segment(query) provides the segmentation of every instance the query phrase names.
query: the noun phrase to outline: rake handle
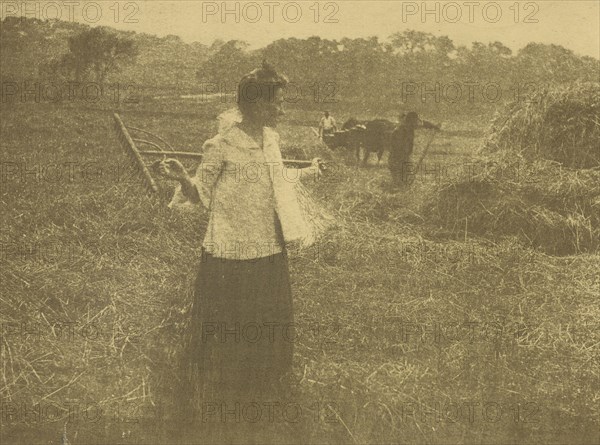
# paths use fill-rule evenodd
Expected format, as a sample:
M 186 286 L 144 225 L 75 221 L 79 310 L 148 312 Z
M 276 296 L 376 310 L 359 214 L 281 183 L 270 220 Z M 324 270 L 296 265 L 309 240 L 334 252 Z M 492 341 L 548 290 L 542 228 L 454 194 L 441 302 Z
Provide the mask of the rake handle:
M 200 153 L 189 152 L 175 151 L 171 152 L 157 151 L 151 151 L 141 150 L 138 152 L 142 155 L 155 156 L 165 156 L 177 158 L 177 157 L 182 158 L 200 159 L 204 156 Z M 283 162 L 289 164 L 311 165 L 313 161 L 307 160 L 284 159 Z M 327 163 L 326 161 L 321 163 Z
M 431 136 L 428 142 L 417 163 L 415 168 L 415 172 L 417 172 L 421 165 L 430 148 L 433 141 L 436 135 L 437 131 L 434 131 Z M 411 185 L 414 182 L 415 178 L 414 176 L 410 182 Z

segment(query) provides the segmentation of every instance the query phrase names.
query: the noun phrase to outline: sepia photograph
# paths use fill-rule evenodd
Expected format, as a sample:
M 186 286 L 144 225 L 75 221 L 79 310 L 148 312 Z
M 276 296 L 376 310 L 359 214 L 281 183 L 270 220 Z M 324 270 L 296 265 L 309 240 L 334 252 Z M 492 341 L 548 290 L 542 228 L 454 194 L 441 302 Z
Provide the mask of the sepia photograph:
M 544 1 L 413 1 L 377 0 L 309 1 L 86 0 L 68 1 L 0 0 L 0 445 L 600 445 L 600 2 L 596 0 Z

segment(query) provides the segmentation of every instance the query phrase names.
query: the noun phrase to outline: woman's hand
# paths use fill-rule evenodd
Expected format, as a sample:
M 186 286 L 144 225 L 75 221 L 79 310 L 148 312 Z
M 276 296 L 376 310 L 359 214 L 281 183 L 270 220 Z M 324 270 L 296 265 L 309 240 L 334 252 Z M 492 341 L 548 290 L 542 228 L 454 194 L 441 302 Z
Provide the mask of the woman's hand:
M 311 167 L 314 171 L 317 179 L 319 177 L 322 175 L 322 159 L 320 158 L 313 158 L 311 165 Z
M 162 160 L 154 163 L 154 169 L 162 176 L 171 179 L 179 181 L 181 185 L 181 191 L 183 195 L 193 202 L 196 203 L 200 201 L 200 197 L 197 189 L 185 168 L 177 159 L 168 159 L 166 157 Z
M 184 166 L 178 160 L 174 159 L 169 159 L 165 158 L 158 163 L 157 170 L 161 175 L 169 179 L 176 180 L 180 182 L 188 180 L 189 176 Z

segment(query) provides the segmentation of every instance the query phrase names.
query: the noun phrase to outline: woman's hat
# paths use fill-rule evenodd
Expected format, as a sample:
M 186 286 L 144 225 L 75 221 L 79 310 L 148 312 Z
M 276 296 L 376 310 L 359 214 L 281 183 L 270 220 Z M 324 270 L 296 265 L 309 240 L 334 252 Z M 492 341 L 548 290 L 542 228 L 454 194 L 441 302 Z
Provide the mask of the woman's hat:
M 263 60 L 261 67 L 253 70 L 241 78 L 239 85 L 250 83 L 255 83 L 273 85 L 283 87 L 287 85 L 289 81 L 286 76 L 277 72 L 274 67 L 265 60 Z
M 269 101 L 273 100 L 274 96 L 276 90 L 285 87 L 288 83 L 288 78 L 276 71 L 274 67 L 263 59 L 262 67 L 255 69 L 243 77 L 240 81 L 238 87 L 238 95 L 237 100 L 239 109 L 244 113 L 253 108 L 256 103 L 260 100 Z

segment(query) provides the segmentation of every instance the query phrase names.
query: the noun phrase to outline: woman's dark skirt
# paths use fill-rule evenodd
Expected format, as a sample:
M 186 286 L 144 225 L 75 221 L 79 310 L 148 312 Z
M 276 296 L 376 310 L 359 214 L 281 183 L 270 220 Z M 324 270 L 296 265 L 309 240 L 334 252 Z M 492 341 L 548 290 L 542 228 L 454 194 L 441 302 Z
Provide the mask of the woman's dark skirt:
M 194 297 L 186 359 L 190 379 L 194 381 L 195 399 L 202 400 L 205 404 L 215 400 L 237 402 L 265 397 L 283 384 L 291 371 L 294 339 L 293 312 L 287 255 L 283 253 L 252 260 L 233 260 L 218 258 L 203 252 L 194 289 Z

